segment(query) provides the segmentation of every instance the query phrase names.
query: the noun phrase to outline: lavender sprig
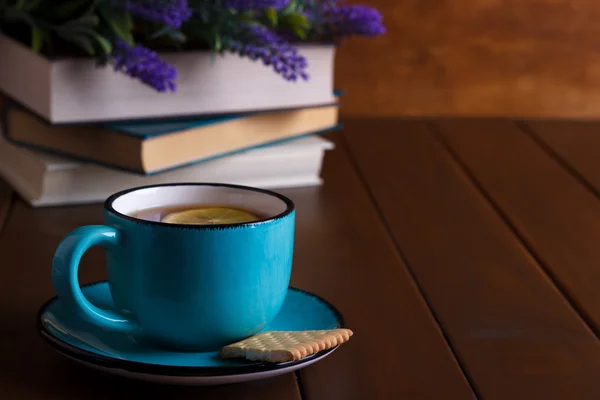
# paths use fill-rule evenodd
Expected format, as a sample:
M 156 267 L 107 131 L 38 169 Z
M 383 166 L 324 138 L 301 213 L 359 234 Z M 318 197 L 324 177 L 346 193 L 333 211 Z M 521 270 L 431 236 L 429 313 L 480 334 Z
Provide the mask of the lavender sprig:
M 385 28 L 382 22 L 382 15 L 378 10 L 364 5 L 343 5 L 333 4 L 332 6 L 325 8 L 325 20 L 329 30 L 332 35 L 340 37 L 354 35 L 359 35 L 372 37 L 384 34 Z
M 176 69 L 165 62 L 153 51 L 140 45 L 133 47 L 119 39 L 115 44 L 112 57 L 115 71 L 120 71 L 151 86 L 160 92 L 171 91 L 176 91 L 176 86 L 174 82 L 177 77 L 177 73 Z
M 272 7 L 276 9 L 280 9 L 285 7 L 289 4 L 290 0 L 220 0 L 220 5 L 223 7 L 237 10 L 242 11 L 263 9 L 267 8 Z
M 192 11 L 188 4 L 188 0 L 120 0 L 124 9 L 134 15 L 152 21 L 161 23 L 176 28 L 180 28 L 185 21 L 189 20 L 192 16 Z
M 344 37 L 355 35 L 359 35 L 372 37 L 384 34 L 386 30 L 382 22 L 383 18 L 380 12 L 373 8 L 362 5 L 351 5 L 345 4 L 345 0 L 322 0 L 318 1 L 308 0 L 300 0 L 303 6 L 303 11 L 307 18 L 315 28 L 315 30 L 329 38 Z
M 248 26 L 242 40 L 236 40 L 231 42 L 229 48 L 241 56 L 245 56 L 253 60 L 261 59 L 265 66 L 271 66 L 275 72 L 281 75 L 288 81 L 295 81 L 299 79 L 308 80 L 309 76 L 305 71 L 307 64 L 306 58 L 300 54 L 297 49 L 292 46 L 286 40 L 275 33 L 262 26 Z

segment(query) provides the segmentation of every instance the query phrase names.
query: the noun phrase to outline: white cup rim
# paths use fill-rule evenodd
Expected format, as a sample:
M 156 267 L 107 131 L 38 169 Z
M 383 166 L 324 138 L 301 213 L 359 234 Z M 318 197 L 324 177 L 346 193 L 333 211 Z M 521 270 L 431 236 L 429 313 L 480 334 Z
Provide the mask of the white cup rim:
M 120 218 L 134 222 L 158 227 L 199 230 L 221 229 L 261 225 L 268 224 L 286 217 L 295 211 L 295 205 L 291 199 L 281 194 L 271 190 L 242 185 L 223 183 L 199 182 L 185 182 L 183 183 L 170 183 L 141 186 L 129 188 L 115 193 L 108 197 L 104 203 L 104 209 L 108 212 Z M 133 216 L 117 210 L 114 205 L 115 201 L 124 196 L 135 192 L 153 188 L 176 187 L 184 187 L 188 187 L 192 186 L 199 187 L 216 187 L 227 188 L 237 190 L 254 192 L 273 197 L 281 201 L 285 205 L 285 209 L 281 212 L 274 215 L 256 221 L 239 223 L 211 225 L 201 225 L 179 224 L 168 223 L 157 221 L 150 221 Z

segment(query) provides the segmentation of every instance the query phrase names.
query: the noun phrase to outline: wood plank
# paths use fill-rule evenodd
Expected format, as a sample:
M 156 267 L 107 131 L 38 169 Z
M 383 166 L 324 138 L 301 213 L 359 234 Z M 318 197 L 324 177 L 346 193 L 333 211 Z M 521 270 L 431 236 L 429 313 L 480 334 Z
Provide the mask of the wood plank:
M 303 370 L 301 374 L 302 393 L 309 399 L 360 399 L 393 398 L 429 399 L 434 398 L 473 399 L 473 394 L 427 307 L 400 260 L 377 215 L 342 151 L 338 150 L 327 156 L 324 175 L 328 183 L 322 188 L 286 190 L 297 204 L 297 232 L 293 284 L 321 295 L 338 307 L 355 333 L 351 341 L 326 359 Z M 0 286 L 0 349 L 4 357 L 0 367 L 0 393 L 11 393 L 10 398 L 106 398 L 116 394 L 169 394 L 169 398 L 230 398 L 297 399 L 298 393 L 293 374 L 267 381 L 219 388 L 169 389 L 145 386 L 114 379 L 74 365 L 53 352 L 36 336 L 31 319 L 40 305 L 54 293 L 50 278 L 50 261 L 56 245 L 66 233 L 80 225 L 102 223 L 101 206 L 70 207 L 47 209 L 33 209 L 18 201 L 0 243 L 1 264 L 8 266 Z M 79 277 L 82 283 L 105 279 L 102 250 L 95 248 L 85 255 Z M 34 359 L 35 363 L 24 361 Z
M 435 139 L 424 123 L 392 120 L 348 123 L 345 137 L 361 172 L 426 298 L 434 311 L 462 364 L 482 398 L 493 400 L 537 398 L 550 399 L 598 399 L 600 391 L 596 383 L 600 367 L 600 343 L 554 286 L 496 212 L 460 170 L 440 142 Z
M 600 190 L 600 164 L 598 156 L 600 152 L 600 123 L 596 121 L 530 121 L 521 125 L 531 134 L 540 145 L 559 160 L 589 187 L 598 194 Z
M 513 123 L 507 121 L 495 123 L 484 121 L 467 122 L 449 122 L 437 124 L 443 136 L 496 203 L 527 244 L 546 267 L 549 273 L 598 334 L 600 330 L 600 295 L 597 284 L 600 280 L 600 247 L 597 242 L 600 237 L 600 200 Z
M 13 202 L 13 198 L 14 194 L 12 189 L 5 181 L 0 178 L 0 234 L 9 216 L 11 206 Z
M 297 204 L 297 235 L 292 284 L 322 296 L 339 308 L 349 326 L 355 333 L 346 348 L 341 348 L 329 358 L 299 372 L 304 397 L 313 400 L 348 399 L 474 399 L 473 394 L 435 322 L 389 238 L 368 196 L 351 166 L 343 149 L 339 148 L 326 156 L 323 176 L 326 184 L 321 188 L 284 190 Z
M 597 48 L 597 39 L 600 35 L 600 3 L 594 0 L 443 0 L 415 1 L 368 0 L 367 4 L 381 10 L 388 31 L 386 35 L 370 40 L 347 40 L 340 49 L 336 61 L 336 79 L 338 86 L 346 89 L 341 110 L 343 116 L 392 116 L 405 115 L 493 116 L 600 117 L 600 53 Z

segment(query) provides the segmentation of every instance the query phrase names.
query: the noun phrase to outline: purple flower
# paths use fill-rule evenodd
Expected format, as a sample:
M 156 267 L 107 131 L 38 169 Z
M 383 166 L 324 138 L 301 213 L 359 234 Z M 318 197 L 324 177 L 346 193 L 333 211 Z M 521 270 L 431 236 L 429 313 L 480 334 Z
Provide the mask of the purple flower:
M 275 72 L 283 76 L 287 81 L 295 81 L 299 78 L 306 80 L 309 78 L 305 71 L 307 64 L 305 57 L 299 54 L 296 48 L 292 47 L 286 40 L 262 26 L 249 26 L 242 40 L 235 41 L 230 44 L 230 49 L 242 56 L 246 56 L 252 60 L 261 59 L 264 65 L 268 66 L 272 66 Z
M 187 0 L 118 0 L 124 9 L 134 15 L 148 20 L 165 24 L 179 29 L 183 23 L 192 17 L 192 11 Z
M 277 9 L 283 8 L 289 4 L 290 0 L 221 0 L 221 5 L 226 8 L 229 8 L 237 10 L 244 10 L 242 11 L 257 9 L 262 9 L 270 7 Z
M 133 47 L 119 39 L 115 44 L 112 57 L 115 71 L 120 71 L 151 86 L 160 92 L 164 92 L 168 90 L 175 91 L 176 87 L 174 81 L 177 77 L 177 73 L 176 69 L 160 59 L 158 55 L 153 51 L 140 45 Z
M 332 6 L 325 9 L 325 22 L 328 26 L 328 30 L 335 36 L 347 36 L 352 35 L 375 36 L 381 35 L 385 33 L 385 28 L 382 22 L 382 16 L 378 10 L 364 5 L 341 5 L 333 4 Z
M 316 2 L 307 2 L 307 0 L 300 0 L 305 2 L 304 12 L 308 20 L 311 22 L 318 32 L 330 37 L 342 37 L 354 35 L 372 36 L 376 36 L 384 34 L 386 30 L 382 22 L 382 16 L 378 10 L 364 5 L 351 5 L 343 4 L 345 0 L 323 0 Z

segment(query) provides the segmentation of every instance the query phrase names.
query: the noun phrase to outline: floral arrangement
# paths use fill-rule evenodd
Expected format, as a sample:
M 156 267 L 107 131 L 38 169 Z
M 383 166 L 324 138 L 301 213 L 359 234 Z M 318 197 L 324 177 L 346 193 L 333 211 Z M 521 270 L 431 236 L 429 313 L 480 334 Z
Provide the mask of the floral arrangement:
M 82 56 L 93 57 L 103 66 L 110 64 L 113 68 L 162 92 L 176 90 L 177 70 L 159 57 L 157 51 L 183 51 L 193 49 L 209 49 L 216 54 L 231 52 L 261 62 L 288 81 L 309 80 L 308 62 L 297 49 L 296 44 L 304 42 L 317 42 L 336 43 L 347 37 L 354 35 L 373 37 L 385 33 L 381 13 L 365 5 L 350 5 L 341 0 L 0 0 L 0 32 L 31 47 L 32 51 L 49 57 L 70 56 Z

